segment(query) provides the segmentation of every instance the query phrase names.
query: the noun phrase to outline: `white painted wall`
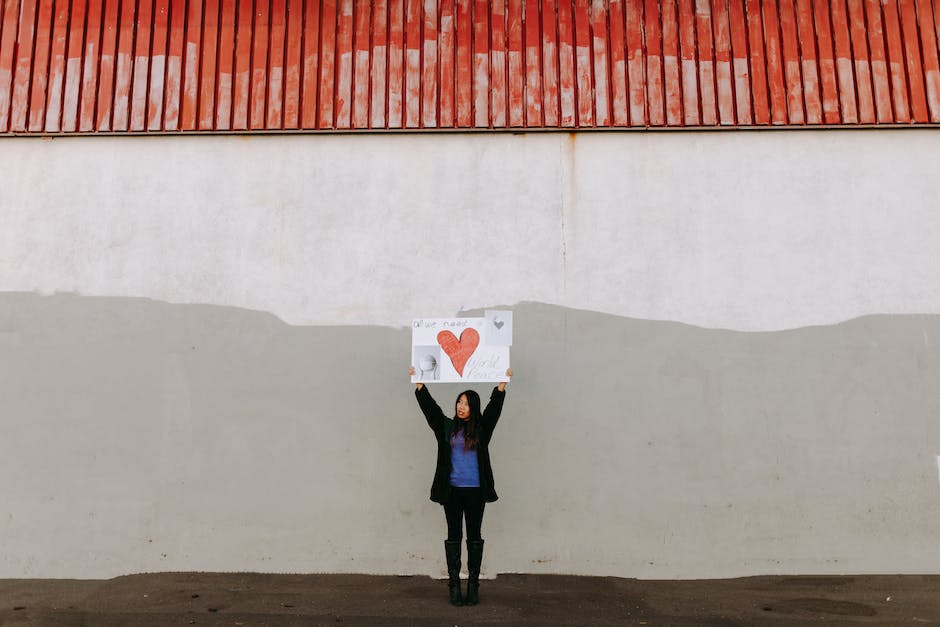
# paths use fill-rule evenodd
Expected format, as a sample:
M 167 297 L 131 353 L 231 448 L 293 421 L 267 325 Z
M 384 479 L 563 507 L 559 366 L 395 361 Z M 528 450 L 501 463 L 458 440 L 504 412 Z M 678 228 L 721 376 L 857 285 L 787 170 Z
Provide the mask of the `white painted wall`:
M 178 303 L 208 303 L 268 311 L 295 325 L 405 325 L 416 315 L 452 315 L 461 308 L 530 300 L 632 317 L 752 331 L 832 323 L 871 313 L 940 313 L 940 182 L 937 171 L 940 137 L 934 130 L 898 131 L 309 136 L 5 139 L 0 145 L 2 228 L 0 232 L 0 290 L 148 297 Z

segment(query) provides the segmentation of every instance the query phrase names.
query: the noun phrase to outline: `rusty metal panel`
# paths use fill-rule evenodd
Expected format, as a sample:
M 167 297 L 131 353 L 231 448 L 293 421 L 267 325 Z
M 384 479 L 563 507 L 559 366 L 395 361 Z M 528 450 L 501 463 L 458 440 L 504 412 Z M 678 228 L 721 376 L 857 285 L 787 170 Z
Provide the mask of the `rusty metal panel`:
M 472 35 L 471 12 L 472 4 L 471 0 L 456 0 L 456 63 L 455 67 L 456 81 L 456 110 L 457 126 L 462 127 L 470 127 L 472 122 Z M 414 0 L 405 0 L 409 2 Z
M 421 47 L 420 33 L 421 29 L 421 5 L 420 0 L 405 0 L 405 97 L 405 128 L 418 128 L 420 119 Z
M 713 0 L 713 18 L 715 26 L 715 50 L 717 95 L 720 124 L 725 125 L 734 125 L 734 104 L 732 74 L 731 41 L 727 3 L 717 0 Z
M 823 122 L 822 104 L 820 87 L 819 68 L 816 47 L 812 6 L 812 0 L 797 0 L 796 7 L 798 36 L 799 40 L 800 62 L 805 113 L 805 123 L 812 125 L 817 125 Z M 864 18 L 861 22 L 864 28 Z
M 526 87 L 526 127 L 539 127 L 543 125 L 542 114 L 542 87 L 540 50 L 542 43 L 539 37 L 540 23 L 538 18 L 540 0 L 526 0 L 524 7 L 525 23 L 525 45 Z
M 0 0 L 0 134 L 230 132 L 323 130 L 454 129 L 783 127 L 826 125 L 906 126 L 940 124 L 940 0 Z
M 805 124 L 804 104 L 795 8 L 794 3 L 781 3 L 778 17 L 782 36 L 783 64 L 787 93 L 787 107 L 790 124 Z
M 663 92 L 665 78 L 662 39 L 662 21 L 659 0 L 645 0 L 643 26 L 643 35 L 646 43 L 645 58 L 646 65 L 645 70 L 646 83 L 647 87 L 644 94 L 646 109 L 650 126 L 662 126 L 665 122 L 665 104 Z
M 682 125 L 684 117 L 681 79 L 677 8 L 675 3 L 667 2 L 661 6 L 662 34 L 662 45 L 664 69 L 664 82 L 665 86 L 664 103 L 666 114 L 666 124 L 670 126 L 678 126 Z M 651 108 L 656 108 L 658 104 L 654 102 Z
M 938 60 L 937 39 L 933 20 L 937 18 L 934 14 L 929 0 L 917 0 L 917 15 L 921 36 L 927 97 L 931 122 L 940 122 L 940 64 Z
M 695 26 L 697 46 L 697 59 L 699 83 L 699 97 L 703 125 L 714 126 L 717 122 L 717 109 L 712 38 L 712 17 L 708 0 L 695 0 Z
M 627 0 L 625 6 L 627 61 L 629 104 L 629 121 L 632 126 L 646 126 L 648 122 L 646 111 L 646 103 L 648 90 L 645 69 L 645 53 L 643 49 L 643 6 L 641 0 Z M 618 110 L 621 106 L 614 102 L 614 119 L 622 118 Z
M 34 27 L 36 12 L 35 3 L 25 3 L 20 16 L 20 25 L 18 37 L 11 103 L 11 125 L 13 130 L 21 132 L 25 131 L 27 126 L 27 119 L 30 77 L 33 58 L 32 54 L 35 31 Z

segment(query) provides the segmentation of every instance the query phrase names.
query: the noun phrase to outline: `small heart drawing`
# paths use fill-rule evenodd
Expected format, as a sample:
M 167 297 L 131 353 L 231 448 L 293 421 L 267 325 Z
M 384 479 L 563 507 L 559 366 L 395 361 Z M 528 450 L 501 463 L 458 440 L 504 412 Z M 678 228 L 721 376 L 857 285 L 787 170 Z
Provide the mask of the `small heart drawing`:
M 437 340 L 439 344 L 450 359 L 455 369 L 462 378 L 463 370 L 469 358 L 475 351 L 479 343 L 480 338 L 478 332 L 472 328 L 462 330 L 459 341 L 451 331 L 441 331 L 437 336 Z
M 496 327 L 496 328 L 501 330 L 505 323 L 503 321 L 499 320 L 494 320 L 494 324 Z

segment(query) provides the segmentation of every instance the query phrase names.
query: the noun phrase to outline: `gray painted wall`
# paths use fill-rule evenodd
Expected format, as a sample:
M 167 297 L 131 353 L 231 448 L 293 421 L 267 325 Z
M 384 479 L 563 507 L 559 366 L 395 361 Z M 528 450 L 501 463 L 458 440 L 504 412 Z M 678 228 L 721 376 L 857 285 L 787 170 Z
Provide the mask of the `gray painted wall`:
M 0 298 L 0 408 L 4 426 L 0 450 L 4 503 L 0 576 L 95 577 L 154 570 L 233 570 L 442 574 L 443 513 L 427 496 L 434 464 L 434 440 L 415 404 L 407 373 L 408 331 L 365 327 L 295 327 L 264 313 L 217 306 L 173 305 L 141 299 L 3 294 Z M 485 575 L 501 572 L 561 572 L 660 578 L 729 576 L 759 573 L 934 572 L 937 564 L 938 477 L 935 455 L 940 448 L 940 316 L 871 316 L 831 326 L 767 333 L 709 330 L 677 323 L 645 321 L 530 303 L 515 307 L 514 381 L 491 449 L 500 500 L 487 507 Z M 461 387 L 442 383 L 430 389 L 446 408 Z
M 127 138 L 5 139 L 0 145 L 0 480 L 2 487 L 0 577 L 100 577 L 159 570 L 233 570 L 442 574 L 443 512 L 427 499 L 434 461 L 434 441 L 418 411 L 407 378 L 410 317 L 479 314 L 487 306 L 514 310 L 513 382 L 492 450 L 500 500 L 486 509 L 484 572 L 547 572 L 648 577 L 719 577 L 769 573 L 936 572 L 940 385 L 940 185 L 935 173 L 936 132 L 850 132 Z M 438 384 L 431 392 L 447 407 L 460 387 Z

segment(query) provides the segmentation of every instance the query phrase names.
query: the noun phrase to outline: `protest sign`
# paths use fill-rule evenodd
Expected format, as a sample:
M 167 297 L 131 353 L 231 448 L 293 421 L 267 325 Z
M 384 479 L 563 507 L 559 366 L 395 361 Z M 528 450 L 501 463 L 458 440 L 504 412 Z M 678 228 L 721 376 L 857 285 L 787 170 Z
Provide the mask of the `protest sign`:
M 510 347 L 512 343 L 512 311 L 486 310 L 484 318 L 422 318 L 413 320 L 412 331 L 412 361 L 415 371 L 412 382 L 500 382 L 509 380 L 505 373 L 510 366 Z

